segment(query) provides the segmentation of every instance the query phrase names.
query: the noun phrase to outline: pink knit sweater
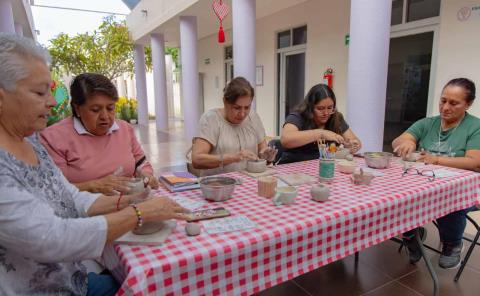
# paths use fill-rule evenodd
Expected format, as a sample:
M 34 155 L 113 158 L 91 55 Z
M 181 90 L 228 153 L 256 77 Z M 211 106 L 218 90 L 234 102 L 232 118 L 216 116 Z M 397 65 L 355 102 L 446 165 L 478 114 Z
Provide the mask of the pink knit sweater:
M 96 136 L 88 134 L 80 134 L 74 129 L 73 118 L 70 117 L 61 121 L 58 123 L 49 127 L 40 133 L 40 138 L 41 142 L 45 147 L 56 164 L 62 171 L 66 178 L 73 183 L 80 183 L 93 180 L 104 177 L 111 174 L 121 166 L 123 170 L 122 176 L 134 176 L 135 170 L 135 164 L 145 155 L 134 134 L 133 128 L 126 121 L 115 119 L 119 128 L 111 133 L 103 136 Z M 153 174 L 153 170 L 151 165 L 146 160 L 138 169 L 145 173 Z

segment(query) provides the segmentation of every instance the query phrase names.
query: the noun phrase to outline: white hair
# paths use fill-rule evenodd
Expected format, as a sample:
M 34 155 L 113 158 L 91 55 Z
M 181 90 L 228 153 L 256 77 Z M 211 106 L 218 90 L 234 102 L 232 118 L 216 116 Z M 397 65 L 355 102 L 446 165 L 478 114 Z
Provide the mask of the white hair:
M 48 65 L 50 61 L 50 56 L 47 50 L 33 40 L 28 38 L 6 33 L 0 33 L 0 87 L 8 91 L 13 91 L 16 87 L 16 83 L 20 80 L 28 76 L 25 61 L 33 58 L 41 61 Z

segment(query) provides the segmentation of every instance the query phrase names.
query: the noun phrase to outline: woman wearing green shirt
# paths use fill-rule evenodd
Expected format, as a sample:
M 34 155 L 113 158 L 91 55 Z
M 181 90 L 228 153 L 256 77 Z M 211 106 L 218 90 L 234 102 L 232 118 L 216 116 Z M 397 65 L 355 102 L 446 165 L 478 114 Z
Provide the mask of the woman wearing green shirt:
M 439 105 L 439 116 L 425 118 L 416 122 L 405 132 L 393 141 L 392 145 L 395 152 L 403 157 L 417 150 L 424 150 L 418 161 L 428 164 L 433 164 L 475 171 L 480 171 L 480 119 L 467 113 L 475 98 L 475 85 L 471 80 L 464 78 L 457 78 L 448 82 L 443 88 Z M 448 214 L 449 215 L 437 219 L 439 232 L 442 243 L 442 253 L 439 259 L 440 267 L 449 269 L 459 267 L 461 252 L 463 245 L 462 238 L 466 223 L 466 214 L 474 208 L 470 208 Z M 421 257 L 418 245 L 413 237 L 413 230 L 404 234 L 404 240 L 409 251 L 411 264 L 417 262 Z M 423 227 L 420 233 L 425 233 Z

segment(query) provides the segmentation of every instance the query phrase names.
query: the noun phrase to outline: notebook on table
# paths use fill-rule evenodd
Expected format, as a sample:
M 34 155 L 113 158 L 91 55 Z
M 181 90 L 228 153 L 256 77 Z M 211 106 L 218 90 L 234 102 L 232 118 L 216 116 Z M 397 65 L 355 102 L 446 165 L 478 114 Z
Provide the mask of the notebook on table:
M 159 176 L 159 180 L 170 192 L 178 192 L 187 190 L 191 190 L 200 188 L 199 182 L 197 177 L 192 174 L 188 172 L 167 172 L 163 173 Z

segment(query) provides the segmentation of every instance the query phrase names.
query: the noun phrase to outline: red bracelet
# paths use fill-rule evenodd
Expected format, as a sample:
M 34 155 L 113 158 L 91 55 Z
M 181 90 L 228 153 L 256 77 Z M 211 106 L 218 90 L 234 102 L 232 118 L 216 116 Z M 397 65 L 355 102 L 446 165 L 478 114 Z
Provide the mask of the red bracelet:
M 121 191 L 119 198 L 118 197 L 116 208 L 118 212 L 120 209 L 120 203 L 122 196 L 123 198 L 123 194 Z

